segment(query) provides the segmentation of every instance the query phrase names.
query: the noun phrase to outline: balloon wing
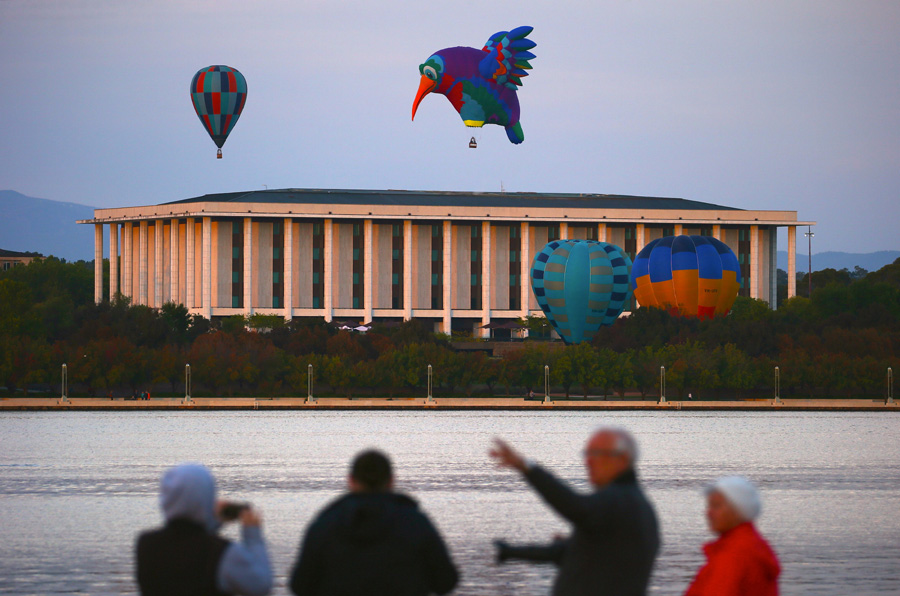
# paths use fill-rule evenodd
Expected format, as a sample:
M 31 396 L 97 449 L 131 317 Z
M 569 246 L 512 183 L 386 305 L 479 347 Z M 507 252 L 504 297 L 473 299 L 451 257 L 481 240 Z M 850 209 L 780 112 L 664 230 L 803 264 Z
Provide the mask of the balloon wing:
M 528 61 L 536 57 L 529 50 L 536 47 L 536 43 L 526 38 L 534 28 L 529 26 L 521 26 L 509 32 L 503 31 L 496 33 L 490 37 L 483 48 L 488 54 L 479 64 L 479 71 L 485 79 L 493 80 L 499 85 L 503 85 L 512 90 L 522 85 L 522 78 L 528 76 L 528 72 L 532 67 Z

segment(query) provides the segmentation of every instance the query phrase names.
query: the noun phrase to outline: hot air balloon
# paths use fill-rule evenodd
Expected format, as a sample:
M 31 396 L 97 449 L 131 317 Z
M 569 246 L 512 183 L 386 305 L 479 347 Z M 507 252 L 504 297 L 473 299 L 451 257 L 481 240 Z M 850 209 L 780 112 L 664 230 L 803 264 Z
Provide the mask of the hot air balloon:
M 246 101 L 247 91 L 246 81 L 241 73 L 235 69 L 227 66 L 214 65 L 199 70 L 194 76 L 191 82 L 190 92 L 194 108 L 203 125 L 218 148 L 217 158 L 223 158 L 221 149 L 240 116 Z
M 481 127 L 485 124 L 496 124 L 504 127 L 511 143 L 518 144 L 524 141 L 524 135 L 520 122 L 520 110 L 516 91 L 531 68 L 530 60 L 536 57 L 529 51 L 537 45 L 527 38 L 533 28 L 524 25 L 508 32 L 504 31 L 493 34 L 481 49 L 469 47 L 454 47 L 437 51 L 419 66 L 420 84 L 412 109 L 413 120 L 420 102 L 428 94 L 433 92 L 445 95 L 468 127 Z M 473 136 L 468 145 L 474 149 L 478 144 Z
M 632 261 L 620 247 L 608 243 L 589 240 L 558 240 L 548 243 L 536 256 L 531 267 L 531 286 L 536 299 L 552 326 L 568 345 L 591 340 L 599 327 L 610 325 L 618 318 L 630 296 L 629 275 Z
M 662 308 L 681 315 L 704 319 L 727 315 L 733 304 L 741 284 L 741 277 L 739 263 L 732 250 L 722 242 L 712 237 L 680 235 L 665 237 L 651 241 L 636 256 L 631 274 L 631 287 L 638 302 L 643 306 Z

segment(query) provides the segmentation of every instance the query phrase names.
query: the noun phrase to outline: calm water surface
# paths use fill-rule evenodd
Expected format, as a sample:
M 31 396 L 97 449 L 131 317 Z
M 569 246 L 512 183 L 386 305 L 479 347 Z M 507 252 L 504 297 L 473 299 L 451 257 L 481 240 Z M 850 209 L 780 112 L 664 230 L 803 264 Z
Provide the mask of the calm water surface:
M 601 422 L 627 426 L 638 436 L 643 454 L 638 470 L 659 514 L 664 545 L 652 581 L 653 594 L 681 594 L 702 561 L 700 546 L 708 538 L 703 517 L 702 485 L 723 474 L 745 473 L 761 487 L 765 507 L 759 526 L 781 557 L 783 595 L 899 594 L 900 578 L 900 415 L 859 413 L 692 413 L 670 412 L 603 414 L 583 412 L 249 412 L 2 413 L 0 422 L 0 593 L 29 594 L 66 593 L 111 594 L 134 593 L 132 547 L 138 531 L 159 524 L 157 481 L 167 465 L 186 460 L 205 462 L 216 473 L 222 497 L 250 500 L 261 509 L 276 576 L 276 594 L 287 594 L 285 583 L 304 529 L 316 511 L 342 492 L 349 460 L 361 447 L 378 446 L 394 457 L 399 488 L 414 495 L 444 534 L 464 577 L 456 593 L 468 595 L 547 595 L 555 568 L 525 564 L 493 565 L 492 538 L 539 542 L 567 529 L 513 473 L 495 469 L 485 456 L 492 436 L 501 436 L 582 490 L 587 490 L 580 454 L 586 436 Z

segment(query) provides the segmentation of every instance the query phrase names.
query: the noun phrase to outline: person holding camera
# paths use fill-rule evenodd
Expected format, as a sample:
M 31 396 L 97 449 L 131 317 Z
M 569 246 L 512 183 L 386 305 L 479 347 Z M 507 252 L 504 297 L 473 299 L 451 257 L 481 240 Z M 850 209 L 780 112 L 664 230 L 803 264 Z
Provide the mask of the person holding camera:
M 393 490 L 393 476 L 390 460 L 382 452 L 371 450 L 360 453 L 353 461 L 348 481 L 349 492 L 326 507 L 312 522 L 306 532 L 290 581 L 290 589 L 298 596 L 425 596 L 433 593 L 441 595 L 451 592 L 458 580 L 458 574 L 440 534 L 414 500 Z
M 248 505 L 215 501 L 215 482 L 211 473 L 206 467 L 198 464 L 181 464 L 166 471 L 161 480 L 160 503 L 166 522 L 163 527 L 142 533 L 136 542 L 136 575 L 140 593 L 144 596 L 191 596 L 231 594 L 253 596 L 263 596 L 271 592 L 273 580 L 271 567 L 263 538 L 260 515 Z M 232 542 L 215 534 L 222 522 L 239 520 L 242 525 L 242 542 Z
M 560 568 L 552 590 L 554 596 L 586 595 L 599 596 L 636 596 L 645 594 L 659 546 L 658 522 L 653 508 L 640 488 L 634 466 L 637 456 L 637 445 L 631 434 L 621 428 L 601 428 L 588 441 L 584 454 L 588 477 L 595 490 L 589 494 L 580 494 L 537 464 L 523 457 L 498 438 L 489 454 L 502 466 L 519 471 L 536 492 L 558 513 L 572 524 L 573 530 L 569 538 L 558 538 L 548 545 L 513 547 L 502 541 L 497 541 L 499 562 L 514 558 L 534 561 L 555 562 Z

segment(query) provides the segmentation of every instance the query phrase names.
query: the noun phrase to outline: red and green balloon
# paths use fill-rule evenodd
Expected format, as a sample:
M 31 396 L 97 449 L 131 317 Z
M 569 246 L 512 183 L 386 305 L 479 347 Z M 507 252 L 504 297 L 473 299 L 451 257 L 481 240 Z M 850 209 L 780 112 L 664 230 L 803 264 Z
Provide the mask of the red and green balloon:
M 213 65 L 199 70 L 191 80 L 190 92 L 194 108 L 204 127 L 218 148 L 217 158 L 222 158 L 221 149 L 240 116 L 246 101 L 247 93 L 247 83 L 243 76 L 236 68 L 220 65 Z

